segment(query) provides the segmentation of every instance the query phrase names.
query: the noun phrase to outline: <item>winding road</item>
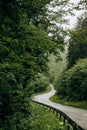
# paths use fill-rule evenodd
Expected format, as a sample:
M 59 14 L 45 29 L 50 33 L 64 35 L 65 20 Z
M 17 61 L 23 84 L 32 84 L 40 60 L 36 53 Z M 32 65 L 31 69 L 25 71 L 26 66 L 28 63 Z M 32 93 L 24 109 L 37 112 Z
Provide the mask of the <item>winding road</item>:
M 51 91 L 47 93 L 36 96 L 35 95 L 33 100 L 35 101 L 39 101 L 37 102 L 43 103 L 47 105 L 49 105 L 57 109 L 62 111 L 63 112 L 75 122 L 85 130 L 87 130 L 87 110 L 76 108 L 68 106 L 63 105 L 56 103 L 53 102 L 48 99 L 55 94 L 56 90 L 55 91 L 52 85 L 50 85 L 51 89 Z

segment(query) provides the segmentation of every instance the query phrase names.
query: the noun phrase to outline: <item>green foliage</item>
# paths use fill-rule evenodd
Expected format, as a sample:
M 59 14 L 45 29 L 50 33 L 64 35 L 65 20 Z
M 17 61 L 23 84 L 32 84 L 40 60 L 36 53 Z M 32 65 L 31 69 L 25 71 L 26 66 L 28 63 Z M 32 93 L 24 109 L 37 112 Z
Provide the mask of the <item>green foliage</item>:
M 61 98 L 67 97 L 66 98 L 66 99 L 71 100 L 87 100 L 87 95 L 86 97 L 87 89 L 87 59 L 82 59 L 84 60 L 79 60 L 75 66 L 63 73 L 59 80 L 57 86 L 58 84 L 57 90 L 57 94 L 61 96 Z
M 69 68 L 74 65 L 79 58 L 86 58 L 87 56 L 87 50 L 86 52 L 87 48 L 87 39 L 86 34 L 87 36 L 87 32 L 86 29 L 87 31 L 86 27 L 85 29 L 79 29 L 75 31 L 74 30 L 71 34 L 71 37 L 69 46 L 68 59 L 69 64 L 68 65 Z
M 64 127 L 63 122 L 62 120 L 61 120 L 54 114 L 49 110 L 40 106 L 33 104 L 32 103 L 32 108 L 31 123 L 31 130 L 43 130 L 41 129 L 46 130 L 67 130 L 67 123 Z
M 45 14 L 46 10 L 45 5 L 49 3 L 51 1 L 49 0 L 39 1 L 39 2 L 34 0 L 32 1 L 19 1 L 21 0 L 16 1 L 16 0 L 12 1 L 8 0 L 10 1 L 0 1 L 0 54 L 0 113 L 1 117 L 0 122 L 0 129 L 5 130 L 10 130 L 14 129 L 17 130 L 26 129 L 30 129 L 29 118 L 30 120 L 30 98 L 32 91 L 30 83 L 34 81 L 38 73 L 42 73 L 43 71 L 47 71 L 48 57 L 50 53 L 55 53 L 57 56 L 58 52 L 57 45 L 55 42 L 51 41 L 47 33 L 43 30 L 45 30 L 45 26 L 43 26 L 46 22 L 44 21 L 47 19 Z M 45 88 L 48 84 L 48 82 L 46 78 L 42 77 L 41 76 L 39 81 L 37 78 L 37 82 L 35 85 L 38 83 L 39 87 L 40 90 L 45 89 Z M 42 26 L 39 26 L 40 23 Z M 47 24 L 46 27 L 47 29 Z
M 42 75 L 38 76 L 38 77 L 32 84 L 32 88 L 33 86 L 34 93 L 42 92 L 46 90 L 49 84 L 48 78 L 46 76 Z
M 60 35 L 58 42 L 54 42 L 49 38 L 47 33 L 44 31 L 46 31 L 48 26 L 49 26 L 49 22 L 46 11 L 47 11 L 47 4 L 49 4 L 51 0 L 31 0 L 33 1 L 25 0 L 14 0 L 10 1 L 10 0 L 5 1 L 7 0 L 2 1 L 2 0 L 0 2 L 0 113 L 1 117 L 0 122 L 0 129 L 5 130 L 13 130 L 11 129 L 18 130 L 26 129 L 24 130 L 30 129 L 29 118 L 30 120 L 30 98 L 32 91 L 31 85 L 30 83 L 34 81 L 38 74 L 48 70 L 47 66 L 49 61 L 48 58 L 50 53 L 59 56 L 59 51 L 61 47 L 57 44 L 59 42 L 63 43 L 63 39 Z M 39 84 L 39 89 L 41 90 L 46 87 L 48 83 L 47 79 L 43 78 L 45 77 L 40 77 L 40 80 L 37 79 L 37 83 Z M 44 83 L 42 81 L 46 80 Z
M 87 92 L 87 84 L 86 86 L 87 82 L 87 59 L 84 58 L 87 58 L 87 14 L 83 14 L 85 15 L 83 16 L 82 17 L 78 19 L 78 22 L 75 29 L 71 31 L 70 32 L 70 38 L 68 50 L 68 57 L 67 55 L 68 63 L 67 70 L 64 70 L 58 79 L 57 83 L 56 81 L 57 95 L 59 95 L 61 99 L 70 100 L 78 101 L 87 100 L 86 94 Z M 81 60 L 78 59 L 82 58 L 81 59 Z
M 78 21 L 78 23 L 75 30 L 70 32 L 70 41 L 68 51 L 68 57 L 67 55 L 68 62 L 68 68 L 72 67 L 76 62 L 79 58 L 87 58 L 87 50 L 86 52 L 87 48 L 87 21 L 86 23 L 87 19 L 86 21 L 87 17 L 87 13 L 84 17 L 85 18 L 80 18 Z
M 69 101 L 65 99 L 67 98 L 60 99 L 60 98 L 57 94 L 53 96 L 50 98 L 51 101 L 65 105 L 70 106 L 76 107 L 79 108 L 86 109 L 87 111 L 87 101 Z
M 10 130 L 14 129 L 17 130 L 26 129 L 30 129 L 30 125 L 29 121 L 30 117 L 30 104 L 31 88 L 32 87 L 27 84 L 35 79 L 36 75 L 38 75 L 38 72 L 46 71 L 48 59 L 48 54 L 52 52 L 53 52 L 54 47 L 55 48 L 53 44 L 55 44 L 48 38 L 47 33 L 44 32 L 44 29 L 42 30 L 38 28 L 31 24 L 27 25 L 28 18 L 26 18 L 27 14 L 26 10 L 23 5 L 25 5 L 17 1 L 0 1 L 0 30 L 0 117 L 1 115 L 0 122 L 0 129 L 5 130 Z
M 22 5 L 26 10 L 28 18 L 28 23 L 31 23 L 38 27 L 39 26 L 45 27 L 43 28 L 46 29 L 46 31 L 49 23 L 49 22 L 46 16 L 47 16 L 46 10 L 47 11 L 46 5 L 50 3 L 52 1 L 50 0 L 29 0 L 31 1 L 27 0 L 22 0 L 24 1 L 24 5 Z
M 21 79 L 22 68 L 19 64 L 15 63 L 11 63 L 11 64 L 5 62 L 1 64 L 0 65 L 0 111 L 1 115 L 0 122 L 0 129 L 5 130 L 20 129 L 18 130 L 24 129 L 25 125 L 24 123 L 24 119 L 27 123 L 27 118 L 29 121 L 29 116 L 30 112 L 29 107 L 29 98 L 31 94 L 29 90 L 26 94 L 26 91 L 23 87 L 22 82 L 23 79 Z M 28 126 L 29 128 L 29 124 L 26 124 L 26 128 Z M 29 89 L 31 89 L 27 87 L 27 91 Z M 20 78 L 19 76 L 20 74 Z M 21 129 L 20 127 L 21 125 Z
M 60 53 L 60 56 L 59 59 L 58 59 L 58 57 L 55 56 L 55 55 L 50 55 L 50 57 L 49 57 L 49 64 L 48 65 L 49 65 L 49 72 L 48 72 L 48 77 L 49 77 L 49 79 L 52 84 L 54 84 L 54 86 L 56 86 L 58 78 L 59 78 L 63 70 L 66 68 L 67 64 L 66 56 L 67 56 L 67 49 L 65 45 L 65 51 Z M 58 60 L 57 59 L 58 59 Z

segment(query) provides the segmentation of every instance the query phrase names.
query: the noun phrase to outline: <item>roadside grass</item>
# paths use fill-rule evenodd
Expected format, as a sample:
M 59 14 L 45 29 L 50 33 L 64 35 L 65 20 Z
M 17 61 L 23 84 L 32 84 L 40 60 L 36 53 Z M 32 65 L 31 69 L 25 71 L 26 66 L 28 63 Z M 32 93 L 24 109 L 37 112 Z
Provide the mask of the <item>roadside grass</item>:
M 65 105 L 74 107 L 79 108 L 86 109 L 87 111 L 87 101 L 68 101 L 65 99 L 60 99 L 56 94 L 50 98 L 51 101 Z
M 35 103 L 31 103 L 32 110 L 31 121 L 31 130 L 67 130 L 68 124 L 64 125 L 62 120 L 61 119 L 60 120 L 58 116 L 48 109 L 43 107 L 43 106 L 36 105 Z

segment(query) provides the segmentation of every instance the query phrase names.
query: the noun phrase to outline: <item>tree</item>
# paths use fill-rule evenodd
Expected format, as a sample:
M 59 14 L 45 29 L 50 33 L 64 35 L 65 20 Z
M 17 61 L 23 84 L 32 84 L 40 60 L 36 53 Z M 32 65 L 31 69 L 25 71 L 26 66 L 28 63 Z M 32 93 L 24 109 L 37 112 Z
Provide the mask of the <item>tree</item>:
M 30 129 L 29 119 L 30 113 L 30 98 L 32 91 L 32 89 L 30 85 L 31 81 L 35 80 L 39 73 L 41 73 L 48 70 L 47 69 L 48 57 L 50 53 L 55 53 L 57 56 L 58 52 L 58 47 L 56 43 L 51 40 L 50 39 L 45 31 L 46 31 L 47 25 L 44 29 L 44 26 L 39 26 L 40 24 L 42 25 L 41 20 L 45 20 L 45 15 L 43 15 L 42 16 L 43 10 L 45 14 L 45 5 L 49 3 L 51 1 L 49 0 L 43 0 L 39 2 L 34 0 L 30 2 L 26 0 L 22 1 L 18 0 L 11 0 L 13 1 L 7 0 L 9 1 L 0 1 L 0 112 L 1 116 L 0 123 L 0 129 L 5 130 L 10 130 L 14 129 L 17 130 L 26 129 Z
M 47 77 L 45 77 L 47 76 L 43 74 L 39 74 L 37 78 L 32 82 L 31 81 L 30 86 L 33 88 L 34 92 L 34 93 L 38 93 L 41 92 L 46 91 L 47 87 L 49 86 L 49 82 Z
M 84 12 L 79 18 L 78 16 L 76 27 L 75 25 L 75 29 L 82 28 L 83 28 L 87 27 L 87 12 Z
M 68 100 L 78 101 L 87 100 L 87 95 L 86 97 L 87 89 L 87 58 L 85 59 L 81 59 L 75 64 L 77 65 L 75 65 L 70 69 L 67 70 L 69 71 L 65 71 L 61 77 L 60 77 L 57 88 L 57 94 L 60 95 L 61 98 L 66 98 Z
M 68 51 L 68 57 L 67 55 L 68 63 L 68 68 L 72 67 L 76 62 L 79 58 L 86 58 L 87 56 L 87 50 L 86 52 L 87 48 L 87 26 L 86 21 L 87 17 L 85 15 L 85 19 L 84 17 L 81 21 L 78 21 L 78 24 L 80 25 L 77 25 L 75 30 L 70 32 L 70 41 Z
M 0 129 L 5 130 L 9 130 L 16 129 L 14 130 L 30 129 L 30 123 L 29 125 L 30 117 L 29 119 L 30 113 L 30 97 L 32 92 L 30 83 L 35 80 L 36 77 L 38 77 L 38 74 L 47 71 L 48 58 L 50 53 L 58 56 L 59 54 L 59 47 L 58 42 L 62 42 L 63 44 L 63 40 L 62 37 L 59 37 L 59 41 L 55 42 L 48 37 L 47 29 L 51 20 L 47 17 L 46 9 L 47 11 L 47 5 L 52 1 L 50 0 L 39 0 L 41 1 L 35 0 L 30 1 L 28 0 L 14 0 L 10 1 L 2 0 L 0 2 L 0 112 L 1 116 L 0 123 Z M 65 3 L 66 5 L 66 1 L 62 1 Z M 64 3 L 58 3 L 60 4 L 58 5 L 62 4 Z
M 42 73 L 41 72 L 46 70 L 47 64 L 47 58 L 50 52 L 53 52 L 54 46 L 52 41 L 48 38 L 47 33 L 44 32 L 44 29 L 42 30 L 34 26 L 32 21 L 32 23 L 28 25 L 27 22 L 29 18 L 26 11 L 27 7 L 26 7 L 24 2 L 13 0 L 15 1 L 0 1 L 0 30 L 0 112 L 1 116 L 0 123 L 0 129 L 5 130 L 10 130 L 15 129 L 19 130 L 24 129 L 30 129 L 29 119 L 30 113 L 30 103 L 31 89 L 29 85 L 29 82 L 35 78 L 38 73 Z M 43 6 L 41 8 L 45 6 L 45 2 Z M 38 5 L 39 7 L 39 2 Z

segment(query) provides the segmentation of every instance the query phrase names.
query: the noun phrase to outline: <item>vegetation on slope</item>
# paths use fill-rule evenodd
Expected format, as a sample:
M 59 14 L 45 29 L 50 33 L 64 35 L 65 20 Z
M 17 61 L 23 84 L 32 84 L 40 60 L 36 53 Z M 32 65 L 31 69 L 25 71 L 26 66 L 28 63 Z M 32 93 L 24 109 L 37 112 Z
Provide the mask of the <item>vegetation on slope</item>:
M 45 72 L 48 70 L 48 66 L 47 68 L 49 54 L 54 54 L 58 56 L 59 56 L 59 51 L 61 48 L 59 44 L 57 43 L 63 44 L 64 39 L 63 38 L 61 31 L 57 28 L 56 32 L 53 38 L 48 38 L 48 33 L 49 31 L 53 33 L 54 33 L 55 28 L 53 31 L 54 25 L 54 24 L 52 26 L 52 21 L 56 20 L 57 21 L 64 23 L 65 20 L 63 18 L 64 14 L 68 13 L 68 10 L 70 11 L 72 7 L 66 11 L 64 10 L 66 10 L 65 6 L 69 5 L 69 0 L 60 2 L 56 1 L 52 3 L 50 4 L 54 7 L 56 3 L 55 2 L 58 2 L 57 5 L 60 9 L 57 13 L 56 11 L 56 16 L 54 16 L 54 11 L 49 15 L 50 11 L 47 12 L 48 3 L 49 5 L 51 1 L 52 0 L 31 0 L 33 1 L 25 0 L 0 0 L 0 118 L 0 129 L 3 130 L 23 130 L 30 129 L 30 99 L 32 91 L 31 86 L 31 82 L 33 82 L 40 73 Z M 52 30 L 47 30 L 50 25 Z M 41 86 L 40 84 L 40 89 L 42 89 Z M 62 8 L 59 7 L 62 6 Z
M 70 41 L 68 51 L 67 61 L 68 63 L 66 70 L 63 71 L 58 79 L 56 83 L 56 88 L 58 97 L 59 97 L 68 101 L 83 101 L 82 103 L 83 105 L 86 100 L 87 102 L 87 95 L 86 97 L 87 89 L 87 50 L 87 35 L 86 37 L 87 32 L 86 27 L 87 29 L 87 13 L 84 15 L 83 15 L 82 19 L 78 21 L 78 23 L 75 29 L 73 29 L 75 30 L 70 32 Z M 85 103 L 84 107 L 85 108 L 87 108 L 87 105 Z M 77 106 L 79 106 L 78 104 Z
M 57 116 L 48 109 L 41 106 L 35 105 L 33 102 L 32 104 L 32 108 L 31 123 L 31 130 L 67 130 L 67 125 L 68 125 L 67 123 L 64 127 L 63 121 Z
M 59 79 L 57 83 L 58 87 L 57 88 L 57 94 L 60 95 L 61 98 L 66 98 L 68 100 L 73 100 L 78 101 L 87 100 L 87 59 L 81 59 L 83 60 L 79 60 L 75 66 L 68 70 L 64 72 L 60 78 Z
M 76 107 L 79 108 L 86 109 L 87 111 L 87 101 L 70 101 L 65 98 L 61 99 L 60 96 L 58 96 L 57 94 L 53 96 L 50 98 L 51 101 L 65 105 L 70 106 Z

